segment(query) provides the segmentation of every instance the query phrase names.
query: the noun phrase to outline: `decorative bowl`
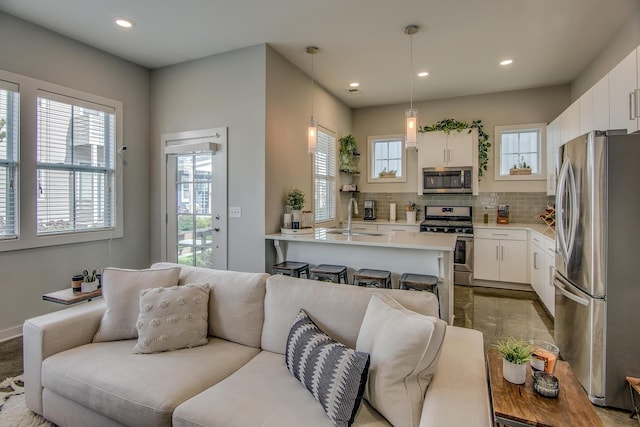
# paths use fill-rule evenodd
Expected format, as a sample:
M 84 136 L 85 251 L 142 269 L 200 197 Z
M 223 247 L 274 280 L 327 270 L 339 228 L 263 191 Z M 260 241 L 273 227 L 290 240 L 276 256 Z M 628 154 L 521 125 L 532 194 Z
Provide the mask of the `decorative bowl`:
M 534 372 L 533 379 L 533 386 L 535 391 L 541 395 L 545 397 L 552 398 L 556 398 L 559 393 L 559 381 L 555 376 L 542 371 Z

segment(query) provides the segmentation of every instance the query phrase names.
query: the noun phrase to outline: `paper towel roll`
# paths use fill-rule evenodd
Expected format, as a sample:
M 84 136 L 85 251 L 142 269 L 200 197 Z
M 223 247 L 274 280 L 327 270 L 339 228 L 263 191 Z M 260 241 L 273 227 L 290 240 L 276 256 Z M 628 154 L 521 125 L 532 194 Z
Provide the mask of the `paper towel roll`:
M 396 221 L 396 204 L 394 203 L 390 203 L 389 210 L 390 208 L 390 213 L 389 220 L 392 221 Z

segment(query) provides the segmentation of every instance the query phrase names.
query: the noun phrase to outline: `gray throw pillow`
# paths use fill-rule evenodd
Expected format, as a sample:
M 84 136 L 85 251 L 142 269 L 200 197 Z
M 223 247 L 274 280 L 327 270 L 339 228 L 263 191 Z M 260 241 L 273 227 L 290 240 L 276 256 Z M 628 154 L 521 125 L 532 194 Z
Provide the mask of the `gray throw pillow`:
M 139 297 L 139 308 L 140 312 L 136 326 L 138 333 L 138 341 L 134 348 L 133 353 L 153 353 L 199 346 L 207 344 L 208 321 L 208 307 L 210 290 L 208 284 L 189 284 L 182 286 L 164 287 L 141 290 Z
M 360 407 L 368 375 L 369 365 L 369 354 L 353 350 L 334 340 L 316 326 L 304 310 L 300 311 L 288 335 L 286 350 L 286 360 L 287 368 L 320 403 L 334 425 L 338 427 L 349 426 L 353 423 Z

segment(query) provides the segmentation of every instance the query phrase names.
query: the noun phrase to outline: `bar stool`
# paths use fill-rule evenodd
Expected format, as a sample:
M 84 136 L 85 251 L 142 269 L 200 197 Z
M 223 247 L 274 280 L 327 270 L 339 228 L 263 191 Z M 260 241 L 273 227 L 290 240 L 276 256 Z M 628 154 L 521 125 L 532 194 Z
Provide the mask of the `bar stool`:
M 284 261 L 284 262 L 276 264 L 272 266 L 272 275 L 279 274 L 300 278 L 302 273 L 305 274 L 307 279 L 310 278 L 309 267 L 308 263 L 292 261 Z
M 631 395 L 632 405 L 632 413 L 630 414 L 630 418 L 637 416 L 639 424 L 640 422 L 640 416 L 638 404 L 636 402 L 635 398 L 635 394 L 640 395 L 640 378 L 636 378 L 627 376 L 626 381 L 628 382 Z
M 386 270 L 366 269 L 359 269 L 353 274 L 354 282 L 354 286 L 372 286 L 380 288 L 391 288 L 391 272 Z
M 438 289 L 437 285 L 439 280 L 436 276 L 410 273 L 403 273 L 399 280 L 399 288 L 402 289 L 407 290 L 426 291 L 434 293 L 438 299 L 438 303 L 439 317 L 440 315 L 440 307 Z
M 341 283 L 340 280 L 344 280 L 343 283 L 348 284 L 347 267 L 342 265 L 321 264 L 317 266 L 310 269 L 312 275 L 312 279 L 319 280 L 329 281 L 335 283 Z

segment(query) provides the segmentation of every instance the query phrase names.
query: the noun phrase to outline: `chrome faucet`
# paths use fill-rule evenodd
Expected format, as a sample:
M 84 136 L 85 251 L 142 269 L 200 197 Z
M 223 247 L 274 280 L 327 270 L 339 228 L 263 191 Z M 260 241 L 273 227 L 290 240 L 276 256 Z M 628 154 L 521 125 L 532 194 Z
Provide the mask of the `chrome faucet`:
M 348 205 L 348 214 L 347 231 L 348 235 L 352 235 L 352 217 L 353 213 L 358 214 L 358 207 L 356 199 L 353 197 L 349 200 Z M 354 208 L 352 211 L 352 207 Z

